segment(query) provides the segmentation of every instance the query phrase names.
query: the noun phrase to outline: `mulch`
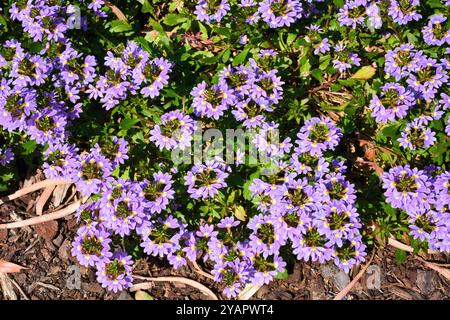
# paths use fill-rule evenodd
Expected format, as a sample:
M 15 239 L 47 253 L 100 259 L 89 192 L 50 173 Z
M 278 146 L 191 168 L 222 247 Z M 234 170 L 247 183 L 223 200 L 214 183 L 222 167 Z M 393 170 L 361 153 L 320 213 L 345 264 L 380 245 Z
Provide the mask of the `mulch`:
M 0 258 L 28 268 L 18 273 L 12 273 L 8 275 L 20 287 L 28 299 L 37 300 L 70 299 L 85 300 L 102 300 L 133 299 L 134 293 L 126 291 L 119 293 L 108 292 L 97 283 L 94 270 L 81 267 L 71 255 L 71 243 L 77 228 L 77 221 L 72 216 L 67 218 L 35 226 L 9 230 L 0 230 Z M 429 299 L 450 300 L 450 282 L 438 273 L 425 267 L 419 260 L 410 254 L 403 263 L 398 264 L 395 257 L 395 249 L 390 247 L 376 248 L 371 270 L 365 274 L 345 298 L 351 300 L 376 300 L 399 299 L 416 300 Z M 296 262 L 286 279 L 276 280 L 262 287 L 251 299 L 304 300 L 333 299 L 336 295 L 360 270 L 355 270 L 348 276 L 338 272 L 332 263 L 325 265 L 312 263 Z M 190 267 L 185 267 L 175 270 L 166 262 L 155 258 L 147 258 L 136 261 L 134 268 L 136 274 L 153 277 L 166 276 L 181 276 L 200 282 L 221 297 L 221 288 L 211 280 L 197 273 Z M 170 282 L 154 282 L 149 290 L 145 290 L 155 299 L 195 300 L 206 298 L 198 289 L 183 284 Z M 0 222 L 25 219 L 34 216 L 34 205 L 38 192 L 0 206 Z M 450 263 L 450 255 L 439 254 L 427 257 L 431 261 L 446 264 Z M 75 271 L 80 272 L 81 278 L 76 276 Z M 18 298 L 25 298 L 17 291 Z M 0 288 L 0 300 L 4 298 Z

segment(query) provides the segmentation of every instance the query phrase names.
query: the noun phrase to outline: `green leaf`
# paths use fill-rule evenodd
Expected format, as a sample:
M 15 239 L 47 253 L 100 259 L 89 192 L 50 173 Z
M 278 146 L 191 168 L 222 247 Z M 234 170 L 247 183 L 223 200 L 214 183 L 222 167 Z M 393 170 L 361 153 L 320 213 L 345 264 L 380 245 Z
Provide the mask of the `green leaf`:
M 120 124 L 120 128 L 123 130 L 127 130 L 131 128 L 134 125 L 140 121 L 141 120 L 137 119 L 125 118 Z
M 374 67 L 370 66 L 364 66 L 355 73 L 350 79 L 365 80 L 367 80 L 371 78 L 375 75 L 376 71 L 376 70 Z
M 37 144 L 35 140 L 30 140 L 22 144 L 22 150 L 23 148 L 22 155 L 28 155 L 32 153 L 33 153 L 37 146 Z
M 188 19 L 185 15 L 172 13 L 170 13 L 165 16 L 163 21 L 164 23 L 165 24 L 169 26 L 174 26 L 179 24 L 187 20 Z
M 249 50 L 248 48 L 240 52 L 235 58 L 234 56 L 233 62 L 233 66 L 239 65 L 240 64 L 244 61 L 248 54 Z
M 318 80 L 318 81 L 322 83 L 323 81 L 322 71 L 319 69 L 314 69 L 313 71 L 312 69 L 311 75 Z
M 151 12 L 153 8 L 151 4 L 150 4 L 148 0 L 138 0 L 142 5 L 141 13 L 142 12 L 143 13 L 147 13 Z
M 229 48 L 228 48 L 223 52 L 222 57 L 222 62 L 225 63 L 227 62 L 230 56 L 231 52 Z
M 132 30 L 132 28 L 130 24 L 128 22 L 119 20 L 114 20 L 110 22 L 110 31 L 112 32 L 116 32 L 116 33 L 128 31 Z
M 283 280 L 288 278 L 289 274 L 288 276 L 288 272 L 286 268 L 285 268 L 283 272 L 277 272 L 276 276 L 274 277 L 277 279 Z
M 384 126 L 381 130 L 382 134 L 386 137 L 395 138 L 397 135 L 398 130 L 400 126 L 400 124 L 398 123 L 394 123 L 396 124 Z

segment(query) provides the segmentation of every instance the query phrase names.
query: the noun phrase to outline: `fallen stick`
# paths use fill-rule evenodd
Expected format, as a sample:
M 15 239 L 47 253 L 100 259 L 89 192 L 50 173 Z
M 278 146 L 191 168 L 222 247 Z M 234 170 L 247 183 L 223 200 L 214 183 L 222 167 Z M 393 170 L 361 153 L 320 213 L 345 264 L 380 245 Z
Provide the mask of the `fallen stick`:
M 414 252 L 414 249 L 412 247 L 405 244 L 391 237 L 388 240 L 388 244 L 393 247 L 398 249 L 412 253 Z M 427 253 L 430 254 L 436 254 L 440 252 L 433 250 L 432 250 L 428 250 Z
M 29 300 L 28 296 L 25 293 L 22 289 L 14 279 L 11 279 L 12 284 L 14 285 L 19 292 L 23 299 L 25 300 Z
M 337 294 L 333 300 L 342 300 L 350 291 L 356 284 L 359 280 L 364 274 L 367 269 L 370 265 L 375 255 L 375 251 L 374 251 L 370 259 L 366 265 L 363 268 L 355 277 L 342 291 Z
M 214 279 L 214 276 L 211 274 L 207 272 L 203 271 L 197 263 L 198 262 L 194 261 L 192 263 L 194 267 L 195 271 L 201 275 L 210 279 Z
M 240 292 L 238 296 L 238 300 L 249 300 L 262 286 L 263 285 L 254 286 L 250 284 L 249 284 Z
M 58 219 L 64 217 L 73 213 L 79 208 L 81 204 L 81 200 L 78 200 L 65 208 L 57 211 L 40 216 L 21 221 L 3 224 L 0 224 L 0 229 L 10 229 L 33 225 Z
M 36 213 L 38 216 L 42 215 L 44 207 L 51 195 L 56 187 L 56 185 L 49 185 L 51 186 L 47 186 L 42 193 L 37 201 L 36 206 Z
M 193 287 L 199 290 L 209 297 L 213 300 L 218 300 L 217 296 L 209 289 L 205 286 L 193 280 L 182 277 L 168 276 L 170 277 L 146 277 L 138 276 L 134 275 L 133 277 L 137 279 L 148 281 L 148 282 L 136 284 L 131 287 L 130 290 L 131 292 L 148 289 L 152 287 L 152 282 L 177 282 L 185 284 Z
M 434 263 L 427 261 L 422 258 L 418 256 L 415 256 L 415 258 L 422 262 L 424 264 L 428 267 L 432 269 L 440 274 L 450 281 L 450 270 L 445 268 L 443 268 Z
M 15 292 L 13 286 L 13 284 L 7 273 L 0 272 L 0 288 L 2 291 L 5 298 L 5 299 L 10 300 L 18 300 Z
M 5 197 L 2 199 L 0 199 L 0 205 L 4 204 L 5 202 L 13 200 L 29 193 L 45 188 L 49 186 L 54 185 L 66 184 L 71 183 L 71 180 L 63 179 L 47 179 L 31 185 L 27 187 L 21 189 L 10 195 Z

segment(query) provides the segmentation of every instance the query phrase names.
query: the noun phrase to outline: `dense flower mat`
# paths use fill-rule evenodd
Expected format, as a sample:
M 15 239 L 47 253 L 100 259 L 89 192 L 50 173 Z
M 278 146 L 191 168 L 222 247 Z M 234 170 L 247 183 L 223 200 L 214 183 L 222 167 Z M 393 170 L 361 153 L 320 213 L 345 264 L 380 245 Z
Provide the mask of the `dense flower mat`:
M 321 0 L 201 0 L 197 1 L 123 0 L 118 1 L 4 0 L 0 17 L 0 165 L 0 191 L 12 189 L 24 169 L 41 166 L 47 178 L 69 178 L 86 201 L 77 213 L 80 226 L 71 251 L 81 265 L 96 268 L 99 282 L 113 292 L 131 286 L 133 260 L 150 254 L 167 260 L 175 269 L 198 260 L 209 269 L 227 297 L 235 297 L 247 284 L 260 285 L 285 276 L 292 261 L 332 262 L 346 272 L 366 259 L 366 251 L 391 234 L 402 239 L 408 234 L 413 248 L 450 252 L 450 202 L 449 139 L 450 1 L 446 0 Z M 213 143 L 197 140 L 213 129 L 224 134 Z M 240 129 L 245 143 L 225 135 L 228 129 Z M 371 147 L 371 152 L 357 156 L 358 144 Z M 231 162 L 225 151 L 231 151 Z

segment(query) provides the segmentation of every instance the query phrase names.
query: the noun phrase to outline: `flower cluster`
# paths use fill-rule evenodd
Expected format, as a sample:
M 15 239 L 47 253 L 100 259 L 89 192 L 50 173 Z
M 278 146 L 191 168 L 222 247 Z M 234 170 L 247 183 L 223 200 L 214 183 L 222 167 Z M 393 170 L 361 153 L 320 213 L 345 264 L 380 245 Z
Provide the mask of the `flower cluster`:
M 199 0 L 193 5 L 161 7 L 158 32 L 148 32 L 145 37 L 127 38 L 132 32 L 120 32 L 122 25 L 102 21 L 112 4 L 103 0 L 92 0 L 82 3 L 81 29 L 87 30 L 87 23 L 102 27 L 84 38 L 72 33 L 76 7 L 67 1 L 19 0 L 7 6 L 12 25 L 20 27 L 12 32 L 1 30 L 0 69 L 0 160 L 2 174 L 15 163 L 42 161 L 42 168 L 47 179 L 71 179 L 83 203 L 76 213 L 79 227 L 72 244 L 72 254 L 82 266 L 95 268 L 98 282 L 113 293 L 132 286 L 134 258 L 146 255 L 166 259 L 175 270 L 196 261 L 207 267 L 227 298 L 235 297 L 248 285 L 266 285 L 294 261 L 334 264 L 345 273 L 366 260 L 366 239 L 372 240 L 373 233 L 363 229 L 360 213 L 378 210 L 387 204 L 357 199 L 357 193 L 377 189 L 393 209 L 403 210 L 399 224 L 409 224 L 409 234 L 435 251 L 450 252 L 450 173 L 447 166 L 450 129 L 450 38 L 448 0 L 424 4 L 417 0 L 349 0 L 332 2 L 305 0 Z M 201 161 L 196 160 L 197 135 L 226 131 L 231 128 L 244 133 L 216 149 L 215 142 L 200 143 Z M 359 164 L 383 170 L 388 162 L 392 167 L 377 183 L 376 176 L 361 170 Z M 416 162 L 424 162 L 434 156 L 438 165 L 415 169 Z M 175 154 L 194 157 L 194 162 L 176 162 Z M 101 37 L 96 46 L 90 47 L 91 36 Z M 382 143 L 390 144 L 384 155 L 379 152 Z M 130 22 L 133 10 L 125 9 Z M 21 150 L 13 149 L 20 140 Z M 142 13 L 149 9 L 142 2 Z M 192 21 L 192 11 L 199 21 Z
M 149 54 L 134 42 L 128 42 L 127 46 L 122 50 L 117 50 L 118 56 L 108 51 L 105 60 L 105 66 L 109 67 L 105 74 L 100 76 L 97 81 L 95 86 L 91 86 L 87 91 L 90 98 L 99 99 L 106 110 L 113 108 L 128 97 L 140 93 L 145 97 L 155 98 L 160 94 L 160 90 L 168 83 L 169 76 L 172 66 L 170 62 L 163 58 L 150 59 Z
M 69 30 L 77 27 L 82 28 L 81 22 L 85 28 L 86 23 L 86 17 L 78 16 L 80 12 L 78 7 L 71 4 L 67 5 L 63 5 L 63 1 L 27 0 L 19 0 L 12 4 L 9 11 L 11 19 L 19 21 L 23 29 L 35 42 L 44 41 L 48 42 L 52 41 L 59 42 L 64 42 L 68 40 L 66 34 Z M 95 13 L 98 17 L 106 17 L 106 13 L 102 9 L 105 3 L 103 0 L 94 0 L 88 5 L 88 9 Z
M 436 13 L 425 19 L 420 12 L 418 0 L 389 0 L 388 7 L 382 1 L 348 0 L 338 13 L 338 20 L 341 25 L 355 29 L 359 26 L 373 28 L 380 28 L 385 23 L 398 34 L 396 25 L 404 25 L 414 22 L 422 23 L 422 39 L 425 45 L 421 46 L 411 44 L 400 37 L 400 43 L 389 48 L 384 55 L 384 70 L 387 81 L 381 88 L 381 92 L 373 96 L 369 108 L 373 117 L 379 123 L 383 125 L 392 122 L 401 121 L 403 130 L 401 137 L 397 139 L 401 147 L 410 151 L 420 152 L 434 145 L 436 141 L 436 133 L 432 129 L 438 121 L 447 117 L 446 112 L 449 106 L 448 99 L 448 91 L 450 63 L 447 57 L 449 53 L 445 46 L 450 44 L 450 30 L 447 23 L 448 13 Z M 429 47 L 444 46 L 443 52 L 434 55 L 429 53 Z M 334 65 L 342 71 L 345 67 L 341 64 Z
M 241 0 L 238 4 L 239 13 L 243 15 L 246 23 L 253 24 L 262 21 L 272 28 L 288 27 L 300 19 L 308 16 L 310 6 L 306 0 L 306 7 L 301 0 L 264 0 L 260 1 L 250 0 Z M 199 21 L 205 22 L 212 25 L 213 22 L 220 23 L 230 10 L 230 5 L 227 0 L 199 0 L 194 13 Z
M 383 175 L 383 186 L 385 190 L 386 201 L 394 208 L 398 208 L 405 211 L 409 217 L 409 225 L 410 233 L 413 238 L 427 243 L 430 249 L 445 252 L 450 252 L 450 172 L 441 170 L 440 168 L 428 168 L 421 170 L 406 165 L 392 168 Z

